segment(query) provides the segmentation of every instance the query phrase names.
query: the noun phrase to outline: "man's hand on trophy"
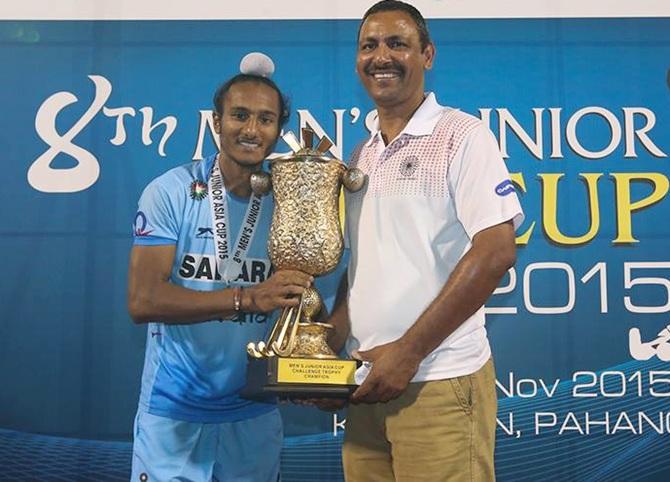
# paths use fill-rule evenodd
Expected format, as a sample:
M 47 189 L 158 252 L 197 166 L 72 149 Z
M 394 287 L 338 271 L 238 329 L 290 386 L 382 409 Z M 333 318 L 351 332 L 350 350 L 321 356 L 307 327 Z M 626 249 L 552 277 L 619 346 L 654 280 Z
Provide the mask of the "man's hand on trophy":
M 354 358 L 371 363 L 371 370 L 363 382 L 351 396 L 351 403 L 367 403 L 386 402 L 400 396 L 416 373 L 422 358 L 418 356 L 400 340 L 381 345 L 366 351 L 360 351 L 353 354 Z
M 308 274 L 294 270 L 283 270 L 276 272 L 266 281 L 243 290 L 242 299 L 242 310 L 249 312 L 269 312 L 279 308 L 294 306 L 300 305 L 300 297 L 305 290 L 310 287 L 314 279 Z

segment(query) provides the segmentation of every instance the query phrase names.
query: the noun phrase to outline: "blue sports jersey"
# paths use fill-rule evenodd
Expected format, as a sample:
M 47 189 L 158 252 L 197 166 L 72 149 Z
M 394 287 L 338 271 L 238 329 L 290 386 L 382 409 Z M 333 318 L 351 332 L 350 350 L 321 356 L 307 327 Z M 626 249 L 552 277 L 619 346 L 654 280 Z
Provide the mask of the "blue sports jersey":
M 254 417 L 273 409 L 275 405 L 248 401 L 239 397 L 239 392 L 245 383 L 247 358 L 246 343 L 265 339 L 271 315 L 242 313 L 235 321 L 214 320 L 187 325 L 164 324 L 159 320 L 149 323 L 139 408 L 155 415 L 193 422 L 230 422 Z M 237 279 L 228 285 L 221 279 L 216 262 L 212 221 L 207 187 L 215 155 L 201 161 L 189 163 L 170 170 L 150 183 L 141 196 L 134 226 L 134 245 L 177 245 L 170 281 L 174 284 L 200 291 L 218 290 L 230 286 L 246 286 L 262 282 L 270 276 L 271 266 L 267 253 L 267 241 L 272 217 L 273 203 L 271 195 L 264 196 L 257 226 Z M 231 252 L 245 216 L 249 200 L 227 193 L 228 235 Z

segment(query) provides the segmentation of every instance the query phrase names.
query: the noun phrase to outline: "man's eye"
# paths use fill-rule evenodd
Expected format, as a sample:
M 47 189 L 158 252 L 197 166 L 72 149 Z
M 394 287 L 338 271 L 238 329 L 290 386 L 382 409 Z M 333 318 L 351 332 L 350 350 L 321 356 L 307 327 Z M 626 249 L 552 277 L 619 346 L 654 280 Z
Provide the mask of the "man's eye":
M 244 112 L 233 112 L 232 115 L 233 118 L 237 120 L 243 121 L 247 119 L 248 118 L 248 114 Z
M 269 125 L 272 124 L 273 120 L 272 118 L 268 117 L 261 117 L 260 120 L 261 123 L 265 125 Z
M 363 51 L 369 51 L 373 49 L 374 47 L 374 45 L 370 43 L 365 43 L 360 46 L 360 50 Z
M 390 40 L 388 44 L 390 48 L 396 49 L 399 48 L 404 47 L 405 45 L 402 41 L 396 40 Z

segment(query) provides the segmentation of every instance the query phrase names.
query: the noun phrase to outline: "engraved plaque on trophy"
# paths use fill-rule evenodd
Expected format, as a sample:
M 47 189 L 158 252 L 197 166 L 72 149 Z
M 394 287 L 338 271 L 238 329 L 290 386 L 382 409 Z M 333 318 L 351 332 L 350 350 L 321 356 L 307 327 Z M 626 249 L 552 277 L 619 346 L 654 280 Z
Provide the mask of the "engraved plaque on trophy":
M 325 136 L 313 149 L 314 132 L 303 128 L 303 146 L 290 131 L 284 138 L 293 152 L 286 156 L 271 160 L 271 173 L 253 173 L 251 181 L 255 193 L 273 192 L 275 205 L 268 245 L 270 258 L 276 270 L 289 269 L 302 271 L 316 277 L 334 270 L 342 256 L 343 240 L 339 220 L 339 195 L 341 185 L 352 192 L 363 188 L 366 179 L 360 170 L 347 168 L 342 162 L 325 154 L 332 144 Z M 356 360 L 340 360 L 327 344 L 327 336 L 333 325 L 313 321 L 322 308 L 321 298 L 315 287 L 309 287 L 301 296 L 299 306 L 283 309 L 267 340 L 248 344 L 249 363 L 247 369 L 247 384 L 241 393 L 248 398 L 262 398 L 275 395 L 296 398 L 348 397 L 355 388 L 354 373 L 357 367 Z

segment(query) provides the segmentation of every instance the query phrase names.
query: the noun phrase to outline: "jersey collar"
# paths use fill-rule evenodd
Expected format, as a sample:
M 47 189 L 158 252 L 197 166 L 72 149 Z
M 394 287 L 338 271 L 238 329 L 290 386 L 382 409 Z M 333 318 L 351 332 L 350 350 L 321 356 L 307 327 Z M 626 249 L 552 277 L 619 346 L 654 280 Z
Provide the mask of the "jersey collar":
M 424 100 L 407 124 L 397 137 L 399 137 L 405 134 L 416 137 L 424 136 L 432 134 L 439 120 L 444 107 L 437 103 L 434 93 L 430 92 L 425 95 Z M 381 139 L 381 132 L 379 129 L 379 121 L 376 110 L 375 112 L 372 129 L 371 136 L 366 145 L 368 147 L 374 144 Z

